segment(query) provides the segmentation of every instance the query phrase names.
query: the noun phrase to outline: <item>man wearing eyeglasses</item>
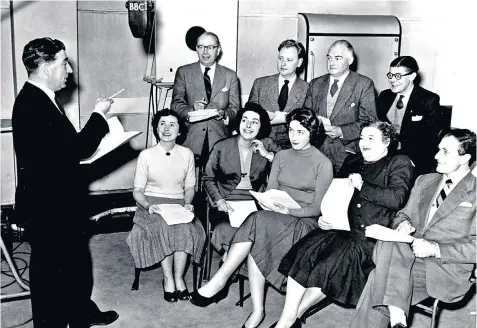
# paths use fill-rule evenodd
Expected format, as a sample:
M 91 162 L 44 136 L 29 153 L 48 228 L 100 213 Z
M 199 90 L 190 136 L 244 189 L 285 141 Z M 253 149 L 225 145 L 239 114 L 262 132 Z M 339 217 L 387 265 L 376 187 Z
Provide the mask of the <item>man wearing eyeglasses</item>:
M 189 131 L 183 145 L 191 149 L 199 157 L 202 164 L 206 163 L 210 150 L 217 141 L 224 138 L 230 134 L 228 125 L 234 118 L 240 106 L 240 94 L 237 76 L 235 72 L 218 64 L 217 60 L 221 53 L 220 41 L 216 34 L 209 32 L 204 32 L 197 40 L 196 49 L 199 61 L 178 68 L 175 78 L 172 97 L 171 109 L 179 114 L 183 119 L 189 120 L 189 112 L 207 109 L 217 109 L 219 115 L 202 121 L 189 124 Z
M 358 73 L 349 70 L 354 60 L 354 48 L 347 40 L 338 40 L 331 45 L 327 54 L 327 65 L 328 73 L 312 80 L 305 99 L 304 107 L 313 109 L 317 115 L 321 117 L 322 121 L 329 124 L 324 124 L 326 137 L 319 149 L 332 161 L 335 174 L 339 171 L 345 159 L 350 153 L 358 153 L 358 143 L 362 125 L 376 119 L 376 94 L 373 81 L 369 78 Z
M 439 96 L 419 86 L 414 84 L 419 68 L 415 59 L 410 56 L 400 56 L 393 60 L 390 65 L 390 70 L 387 75 L 390 88 L 381 92 L 378 98 L 377 107 L 377 115 L 380 120 L 390 122 L 398 128 L 399 134 L 399 147 L 401 152 L 409 156 L 414 163 L 416 168 L 416 176 L 434 171 L 435 167 L 434 155 L 437 149 L 438 138 L 438 134 L 441 128 L 439 121 Z

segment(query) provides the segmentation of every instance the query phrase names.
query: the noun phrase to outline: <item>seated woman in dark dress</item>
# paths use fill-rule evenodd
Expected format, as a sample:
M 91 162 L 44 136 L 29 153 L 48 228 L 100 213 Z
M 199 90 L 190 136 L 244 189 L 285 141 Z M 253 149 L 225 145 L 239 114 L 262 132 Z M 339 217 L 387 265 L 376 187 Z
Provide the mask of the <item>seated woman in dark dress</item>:
M 225 286 L 228 279 L 246 258 L 251 292 L 253 311 L 246 321 L 244 327 L 249 328 L 258 327 L 264 318 L 264 297 L 265 281 L 267 280 L 277 288 L 282 289 L 286 277 L 277 272 L 280 261 L 292 246 L 301 238 L 311 231 L 318 228 L 317 218 L 319 217 L 322 199 L 332 180 L 333 175 L 331 161 L 313 146 L 319 137 L 318 131 L 322 131 L 320 122 L 312 110 L 299 108 L 287 115 L 287 122 L 292 149 L 283 150 L 277 153 L 273 161 L 267 189 L 277 189 L 287 192 L 301 207 L 297 209 L 288 209 L 279 203 L 275 203 L 273 208 L 255 212 L 249 215 L 234 235 L 227 259 L 211 280 L 196 292 L 192 294 L 191 302 L 199 306 L 207 306 L 212 302 L 218 300 L 217 293 Z
M 235 128 L 238 134 L 215 143 L 204 171 L 203 181 L 205 189 L 213 205 L 219 212 L 217 223 L 214 229 L 211 242 L 217 250 L 227 252 L 233 236 L 238 229 L 231 226 L 227 213 L 231 210 L 227 201 L 233 201 L 254 200 L 249 190 L 263 191 L 273 158 L 280 148 L 269 136 L 271 127 L 267 112 L 258 104 L 248 102 L 237 114 Z
M 374 268 L 372 253 L 375 240 L 365 238 L 365 227 L 372 224 L 389 225 L 396 214 L 406 203 L 412 186 L 414 169 L 411 160 L 405 155 L 392 155 L 398 138 L 393 128 L 388 122 L 371 122 L 362 129 L 359 145 L 362 154 L 348 155 L 339 173 L 339 178 L 348 178 L 349 183 L 356 188 L 348 208 L 350 231 L 333 230 L 328 218 L 321 217 L 318 222 L 320 228 L 313 231 L 296 243 L 283 259 L 279 267 L 279 272 L 288 276 L 286 300 L 282 314 L 278 322 L 272 326 L 277 328 L 294 327 L 301 327 L 300 318 L 306 310 L 326 297 L 345 305 L 356 306 L 361 293 L 366 283 L 369 272 Z

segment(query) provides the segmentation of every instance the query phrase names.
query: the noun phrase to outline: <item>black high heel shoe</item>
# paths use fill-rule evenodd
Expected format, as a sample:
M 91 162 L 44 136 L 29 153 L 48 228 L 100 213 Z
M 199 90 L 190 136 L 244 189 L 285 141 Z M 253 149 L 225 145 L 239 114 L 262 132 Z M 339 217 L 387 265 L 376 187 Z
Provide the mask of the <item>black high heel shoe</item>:
M 195 291 L 190 294 L 190 302 L 195 305 L 201 307 L 206 307 L 213 303 L 213 302 L 217 303 L 218 302 L 217 298 L 217 294 L 211 297 L 205 297 L 199 294 L 198 291 Z
M 297 318 L 293 324 L 290 328 L 300 328 L 302 327 L 302 323 L 301 318 Z M 278 321 L 276 322 L 269 327 L 270 328 L 275 328 L 278 322 Z
M 164 291 L 164 300 L 166 300 L 168 302 L 177 302 L 178 300 L 177 296 L 177 292 L 176 291 L 172 292 L 166 292 L 165 289 L 164 284 L 164 280 L 162 283 Z
M 263 322 L 265 318 L 265 313 L 262 318 L 259 322 L 254 328 L 258 328 Z M 246 328 L 245 323 L 244 323 L 241 328 Z M 249 316 L 250 318 L 250 315 Z M 247 319 L 248 321 L 248 318 Z M 276 326 L 276 323 L 275 324 Z
M 182 301 L 189 300 L 190 300 L 190 294 L 187 288 L 185 290 L 181 291 L 176 291 L 176 297 L 180 300 L 184 300 Z

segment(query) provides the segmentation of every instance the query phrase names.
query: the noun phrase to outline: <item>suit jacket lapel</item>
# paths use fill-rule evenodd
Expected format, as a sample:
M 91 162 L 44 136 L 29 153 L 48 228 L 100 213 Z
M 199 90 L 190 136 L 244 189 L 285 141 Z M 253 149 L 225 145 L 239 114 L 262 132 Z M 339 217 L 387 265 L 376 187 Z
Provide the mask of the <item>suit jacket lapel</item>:
M 446 217 L 459 206 L 460 203 L 464 201 L 468 198 L 468 194 L 473 190 L 475 182 L 475 178 L 470 171 L 455 187 L 445 199 L 429 222 L 425 228 L 424 232 L 426 231 L 435 224 Z
M 338 97 L 332 112 L 330 116 L 330 120 L 333 120 L 336 116 L 339 111 L 343 108 L 345 104 L 348 99 L 352 94 L 356 84 L 356 79 L 353 73 L 354 72 L 349 72 L 349 73 L 342 85 L 341 89 L 339 92 Z
M 418 89 L 418 86 L 414 86 L 414 88 L 409 98 L 403 118 L 401 125 L 401 136 L 403 133 L 403 131 L 407 131 L 407 127 L 408 128 L 414 114 L 414 112 L 413 108 L 415 108 L 419 107 L 418 103 L 419 103 L 418 97 L 419 98 L 417 87 Z
M 436 195 L 438 191 L 439 184 L 442 178 L 442 175 L 436 175 L 435 180 L 429 183 L 426 187 L 427 190 L 435 190 L 431 193 L 423 193 L 422 200 L 422 204 L 425 206 L 421 206 L 419 213 L 420 218 L 419 219 L 419 231 L 423 231 L 426 227 L 427 222 L 432 205 L 432 202 Z
M 387 116 L 388 113 L 391 108 L 392 105 L 396 96 L 397 95 L 390 90 L 389 90 L 390 92 L 385 94 L 382 105 L 383 107 L 383 109 L 382 110 L 384 115 L 382 116 Z
M 227 158 L 230 163 L 239 176 L 240 176 L 241 172 L 240 156 L 239 152 L 238 143 L 238 137 L 232 139 L 232 141 L 226 155 Z
M 299 88 L 300 88 L 298 84 L 299 84 L 298 77 L 296 77 L 296 79 L 289 93 L 287 104 L 284 111 L 286 112 L 290 112 L 291 110 L 295 109 L 296 106 L 295 105 L 298 100 L 299 96 Z
M 211 96 L 211 100 L 224 88 L 225 84 L 226 78 L 221 66 L 217 64 L 216 63 L 215 73 L 213 81 Z M 205 86 L 204 89 L 205 91 Z
M 205 99 L 207 99 L 207 95 L 205 89 L 203 74 L 201 70 L 200 64 L 198 61 L 194 66 L 192 72 L 193 77 L 192 79 L 200 93 L 204 96 Z M 217 73 L 217 68 L 216 71 Z
M 279 93 L 279 89 L 278 91 L 279 85 L 279 74 L 273 75 L 270 81 L 272 83 L 267 83 L 266 88 L 267 100 L 270 104 L 270 108 L 274 108 L 277 111 L 279 111 L 278 101 Z
M 318 86 L 318 93 L 317 97 L 319 101 L 319 110 L 318 115 L 323 117 L 327 117 L 327 95 L 329 87 L 329 74 L 327 74 L 326 77 L 322 81 L 321 85 Z
M 252 176 L 255 171 L 259 168 L 263 160 L 267 160 L 259 154 L 259 152 L 255 153 L 253 153 L 252 156 L 250 171 L 250 176 Z

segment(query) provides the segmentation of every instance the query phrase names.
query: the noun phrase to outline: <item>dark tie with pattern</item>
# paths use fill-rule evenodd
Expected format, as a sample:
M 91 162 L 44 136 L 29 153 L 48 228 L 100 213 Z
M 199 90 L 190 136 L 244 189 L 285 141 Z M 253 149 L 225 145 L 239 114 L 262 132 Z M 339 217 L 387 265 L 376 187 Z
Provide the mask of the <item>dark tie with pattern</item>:
M 443 202 L 446 198 L 449 192 L 450 192 L 450 188 L 452 184 L 452 180 L 450 179 L 449 179 L 445 181 L 445 185 L 444 186 L 441 190 L 439 194 L 436 199 L 436 208 L 438 208 Z
M 283 111 L 285 108 L 287 103 L 288 97 L 288 91 L 289 93 L 288 86 L 289 80 L 284 80 L 284 83 L 281 89 L 278 100 L 278 103 L 280 111 Z
M 204 78 L 204 83 L 207 96 L 207 101 L 209 102 L 211 97 L 212 87 L 210 77 L 208 74 L 208 72 L 210 69 L 210 67 L 205 67 Z
M 338 84 L 339 80 L 338 79 L 334 79 L 334 81 L 330 89 L 330 93 L 332 97 L 334 96 L 338 89 Z
M 404 98 L 404 95 L 400 95 L 398 100 L 396 104 L 396 108 L 398 109 L 402 109 L 404 106 L 402 99 Z
M 58 98 L 58 97 L 55 96 L 55 102 L 58 108 L 63 115 L 65 115 L 65 111 L 64 108 Z

